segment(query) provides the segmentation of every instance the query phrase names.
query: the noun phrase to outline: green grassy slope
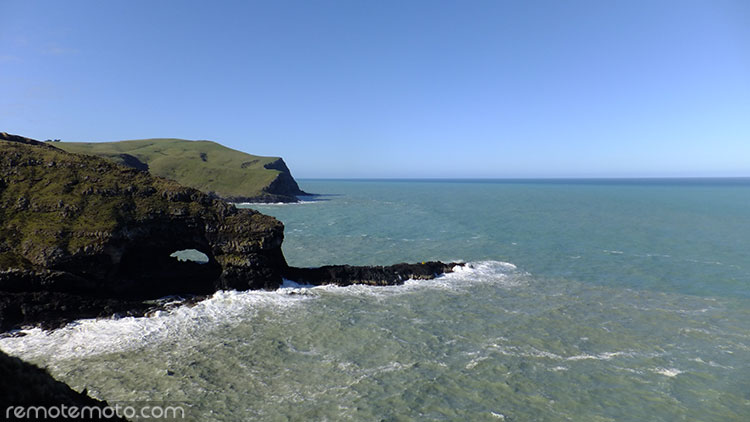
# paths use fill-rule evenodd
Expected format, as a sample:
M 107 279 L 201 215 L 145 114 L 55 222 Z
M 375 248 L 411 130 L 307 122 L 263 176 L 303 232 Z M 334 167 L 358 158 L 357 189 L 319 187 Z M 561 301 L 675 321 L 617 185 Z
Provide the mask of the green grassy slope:
M 148 171 L 154 175 L 171 179 L 185 185 L 207 192 L 213 192 L 224 198 L 244 200 L 272 195 L 287 195 L 302 194 L 296 184 L 279 190 L 279 183 L 274 183 L 287 169 L 280 158 L 257 156 L 234 150 L 210 141 L 193 141 L 178 139 L 146 139 L 114 142 L 90 143 L 66 142 L 55 142 L 54 146 L 69 152 L 101 156 L 123 164 L 123 154 L 131 155 L 148 166 Z M 284 180 L 294 180 L 289 177 Z
M 27 267 L 29 263 L 11 252 L 21 250 L 27 256 L 41 256 L 40 261 L 56 249 L 73 253 L 95 241 L 98 233 L 114 231 L 123 221 L 144 219 L 148 214 L 160 213 L 167 216 L 177 211 L 163 197 L 185 189 L 175 182 L 152 177 L 146 173 L 120 167 L 99 158 L 85 155 L 68 154 L 55 148 L 25 145 L 0 139 L 0 235 L 0 267 Z M 187 203 L 187 210 L 198 212 L 200 204 Z

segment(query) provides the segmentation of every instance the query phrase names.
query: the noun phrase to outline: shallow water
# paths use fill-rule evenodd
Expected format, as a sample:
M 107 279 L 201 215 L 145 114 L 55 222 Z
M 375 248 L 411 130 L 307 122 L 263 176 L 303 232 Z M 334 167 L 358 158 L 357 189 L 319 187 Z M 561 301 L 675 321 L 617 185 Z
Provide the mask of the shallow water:
M 0 339 L 1 349 L 49 367 L 55 376 L 108 401 L 154 400 L 188 404 L 197 420 L 406 420 L 745 421 L 750 414 L 750 305 L 749 292 L 750 187 L 746 184 L 654 184 L 467 183 L 303 181 L 303 190 L 331 194 L 306 204 L 257 207 L 280 218 L 286 225 L 285 253 L 290 264 L 302 266 L 334 263 L 379 264 L 430 259 L 466 259 L 471 267 L 432 281 L 412 281 L 397 287 L 302 287 L 289 283 L 277 292 L 222 292 L 197 305 L 148 318 L 80 322 L 50 333 L 33 330 L 25 337 Z

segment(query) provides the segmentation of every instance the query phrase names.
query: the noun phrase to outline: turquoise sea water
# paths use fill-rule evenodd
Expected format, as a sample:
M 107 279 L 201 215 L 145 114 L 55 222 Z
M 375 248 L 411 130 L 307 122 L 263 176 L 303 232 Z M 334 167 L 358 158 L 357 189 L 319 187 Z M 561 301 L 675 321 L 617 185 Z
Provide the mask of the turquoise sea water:
M 385 264 L 439 259 L 467 261 L 469 268 L 433 281 L 410 282 L 398 287 L 302 288 L 291 283 L 277 292 L 222 292 L 198 305 L 146 318 L 80 322 L 50 333 L 32 329 L 26 337 L 0 339 L 0 348 L 49 367 L 54 376 L 110 401 L 164 401 L 187 404 L 197 420 L 345 420 L 750 421 L 750 179 L 729 180 L 569 181 L 301 181 L 303 190 L 323 194 L 303 204 L 252 206 L 286 224 L 284 252 L 290 265 L 309 266 L 338 263 Z

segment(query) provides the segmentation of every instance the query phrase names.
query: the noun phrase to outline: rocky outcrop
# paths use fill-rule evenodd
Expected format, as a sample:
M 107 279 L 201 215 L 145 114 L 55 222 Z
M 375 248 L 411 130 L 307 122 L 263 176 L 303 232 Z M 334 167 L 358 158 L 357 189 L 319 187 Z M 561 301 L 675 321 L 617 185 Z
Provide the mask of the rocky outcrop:
M 98 411 L 107 406 L 107 402 L 97 400 L 88 396 L 86 392 L 76 392 L 64 383 L 56 380 L 45 370 L 0 351 L 0 419 L 4 420 L 82 420 L 97 421 L 101 420 L 118 421 L 125 421 L 125 419 L 115 416 L 111 418 L 97 417 L 111 413 Z M 44 406 L 48 412 L 47 416 L 58 414 L 56 410 L 50 411 L 49 407 L 55 407 L 60 411 L 63 407 L 69 410 L 64 415 L 78 415 L 86 408 L 85 418 L 69 417 L 44 418 L 42 409 L 35 410 L 27 408 L 31 406 Z M 80 409 L 75 414 L 69 413 L 72 406 Z M 20 413 L 16 413 L 16 407 L 23 407 Z
M 276 170 L 280 172 L 276 178 L 270 183 L 268 187 L 264 188 L 265 192 L 277 195 L 289 196 L 294 197 L 298 195 L 306 195 L 308 194 L 300 189 L 297 183 L 291 175 L 291 172 L 282 158 L 280 158 L 272 162 L 264 165 L 264 168 L 269 169 Z
M 272 180 L 272 181 L 262 188 L 260 193 L 251 196 L 233 195 L 223 195 L 222 198 L 230 202 L 237 203 L 289 203 L 298 202 L 297 196 L 306 195 L 311 195 L 300 189 L 283 159 L 279 158 L 271 162 L 263 165 L 263 169 L 274 170 L 278 172 Z M 253 162 L 242 163 L 244 168 L 257 163 Z
M 275 219 L 252 210 L 241 209 L 194 189 L 94 156 L 67 153 L 51 145 L 4 133 L 0 137 L 0 330 L 5 331 L 25 325 L 40 325 L 46 328 L 57 327 L 73 319 L 122 315 L 142 315 L 162 306 L 156 299 L 171 295 L 197 299 L 221 289 L 276 289 L 284 278 L 307 284 L 362 284 L 379 285 L 400 284 L 410 278 L 428 279 L 452 270 L 456 264 L 432 262 L 381 267 L 328 266 L 317 268 L 294 268 L 288 266 L 282 253 L 283 225 Z M 205 263 L 178 260 L 172 256 L 173 252 L 192 249 L 202 252 L 208 258 Z M 272 164 L 283 171 L 285 164 L 280 159 Z M 296 184 L 287 186 L 288 192 L 298 189 Z
M 32 142 L 26 138 L 3 135 L 0 139 L 0 286 L 3 329 L 44 316 L 39 304 L 46 301 L 50 316 L 75 308 L 80 316 L 95 316 L 111 311 L 144 310 L 145 306 L 134 306 L 135 302 L 170 295 L 203 295 L 222 289 L 278 288 L 286 264 L 281 249 L 283 225 L 275 219 L 252 210 L 239 209 L 194 189 L 95 157 L 66 153 L 48 144 Z M 208 256 L 208 263 L 181 262 L 170 256 L 174 251 L 194 248 Z
M 142 316 L 154 311 L 162 309 L 162 305 L 139 300 L 132 300 L 117 298 L 95 297 L 90 295 L 59 292 L 34 291 L 26 292 L 14 292 L 0 291 L 0 333 L 27 326 L 37 326 L 44 329 L 54 329 L 59 328 L 74 320 L 88 318 L 109 318 L 113 316 L 123 317 L 128 316 Z
M 284 273 L 284 277 L 302 284 L 318 285 L 333 284 L 341 286 L 346 286 L 354 284 L 361 284 L 378 286 L 389 285 L 399 285 L 410 279 L 432 279 L 442 274 L 452 272 L 456 266 L 461 266 L 465 264 L 455 263 L 445 263 L 437 261 L 430 261 L 417 264 L 402 263 L 389 266 L 361 266 L 335 265 L 310 268 L 303 268 L 289 267 Z
M 67 153 L 49 144 L 0 132 L 0 331 L 5 332 L 28 325 L 55 328 L 75 319 L 114 316 L 136 316 L 173 306 L 175 302 L 157 299 L 170 294 L 184 297 L 179 303 L 194 302 L 220 289 L 276 289 L 283 277 L 307 284 L 359 284 L 380 285 L 400 284 L 410 278 L 431 279 L 460 265 L 431 262 L 380 267 L 328 266 L 317 268 L 288 267 L 282 253 L 283 225 L 275 219 L 252 210 L 239 209 L 210 195 L 98 157 Z M 106 406 L 106 402 L 100 402 L 53 379 L 46 371 L 0 352 L 0 412 L 11 406 Z M 272 183 L 274 191 L 289 195 L 303 194 L 290 175 L 282 159 L 269 164 L 280 176 Z M 192 248 L 206 255 L 206 263 L 180 261 L 172 256 L 173 252 Z M 133 164 L 130 156 L 120 158 Z

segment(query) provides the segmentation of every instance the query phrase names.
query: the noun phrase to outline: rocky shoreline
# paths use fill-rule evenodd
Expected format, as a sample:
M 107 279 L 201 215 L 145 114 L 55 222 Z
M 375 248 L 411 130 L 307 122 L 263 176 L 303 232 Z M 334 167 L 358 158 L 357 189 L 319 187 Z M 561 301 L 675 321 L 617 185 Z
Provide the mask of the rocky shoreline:
M 0 331 L 6 335 L 21 335 L 12 331 L 27 327 L 58 328 L 76 319 L 141 316 L 181 304 L 196 302 L 219 290 L 277 289 L 286 278 L 307 285 L 334 284 L 344 286 L 353 284 L 384 285 L 402 284 L 410 278 L 431 279 L 464 264 L 433 262 L 384 266 L 358 266 L 339 265 L 314 268 L 297 268 L 288 266 L 282 252 L 283 224 L 274 218 L 249 209 L 240 209 L 211 195 L 102 158 L 65 152 L 50 144 L 0 132 Z M 173 252 L 193 249 L 206 255 L 208 262 L 200 263 L 174 259 Z M 166 296 L 176 296 L 179 300 L 162 300 Z
M 61 292 L 0 290 L 0 336 L 23 335 L 15 331 L 23 328 L 38 327 L 46 330 L 60 328 L 76 319 L 146 316 L 155 312 L 168 310 L 177 306 L 193 304 L 207 298 L 208 294 L 198 295 L 185 294 L 149 300 L 137 300 L 121 298 L 101 297 Z M 286 267 L 283 271 L 284 278 L 301 284 L 314 286 L 327 285 L 346 286 L 356 284 L 376 286 L 399 285 L 410 279 L 432 279 L 444 273 L 452 272 L 455 266 L 462 266 L 462 263 L 445 263 L 432 261 L 418 264 L 401 263 L 389 266 L 360 266 L 338 265 L 308 268 Z

